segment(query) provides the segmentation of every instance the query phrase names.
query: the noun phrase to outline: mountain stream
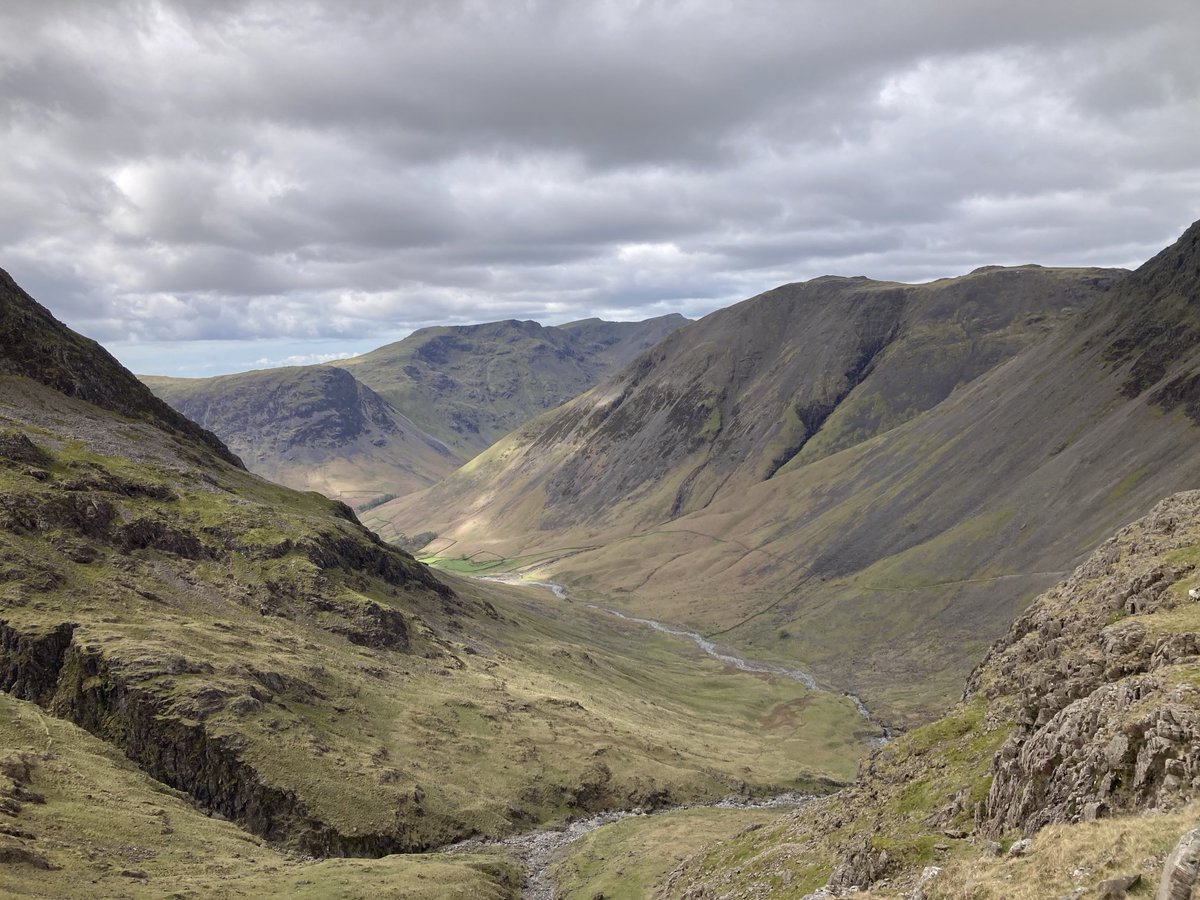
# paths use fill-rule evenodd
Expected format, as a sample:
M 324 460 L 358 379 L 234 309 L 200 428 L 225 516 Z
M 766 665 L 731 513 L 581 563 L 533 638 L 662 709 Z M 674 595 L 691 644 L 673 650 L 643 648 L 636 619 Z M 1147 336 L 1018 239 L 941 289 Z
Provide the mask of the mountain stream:
M 850 701 L 863 719 L 876 725 L 881 729 L 881 736 L 873 740 L 873 746 L 880 747 L 894 736 L 891 729 L 873 719 L 861 698 L 851 693 L 821 686 L 811 673 L 768 662 L 753 661 L 719 648 L 701 634 L 651 619 L 637 617 L 616 610 L 588 603 L 587 607 L 626 621 L 643 625 L 665 634 L 688 639 L 706 654 L 740 671 L 775 675 L 793 680 L 814 691 L 840 694 Z M 482 580 L 496 581 L 500 583 L 541 586 L 551 590 L 559 600 L 570 601 L 564 586 L 554 582 L 523 579 L 518 575 L 503 575 L 481 576 Z
M 527 870 L 521 895 L 524 900 L 553 900 L 554 887 L 549 874 L 551 861 L 557 851 L 596 829 L 633 816 L 655 814 L 636 809 L 631 811 L 611 811 L 573 821 L 561 829 L 542 829 L 498 840 L 467 840 L 445 848 L 444 852 L 477 852 L 491 850 L 505 850 L 515 853 Z M 872 747 L 882 746 L 894 735 L 889 728 L 875 721 L 860 698 L 853 694 L 823 687 L 811 673 L 773 663 L 750 660 L 720 648 L 699 633 L 593 604 L 587 604 L 587 608 L 673 636 L 687 639 L 708 655 L 740 671 L 773 675 L 791 679 L 814 691 L 839 693 L 850 701 L 863 719 L 881 728 L 882 735 L 872 740 Z M 689 808 L 782 808 L 798 806 L 813 798 L 791 792 L 758 799 L 728 798 L 708 804 L 664 808 L 656 813 Z M 554 582 L 523 579 L 518 575 L 479 576 L 485 580 L 509 584 L 532 585 L 548 588 L 558 599 L 571 602 L 564 586 Z
M 505 851 L 516 856 L 525 869 L 521 900 L 554 900 L 554 883 L 550 876 L 551 865 L 558 851 L 597 829 L 633 817 L 655 815 L 682 810 L 703 808 L 724 809 L 786 809 L 798 807 L 814 798 L 808 795 L 788 792 L 769 797 L 754 799 L 731 797 L 710 803 L 674 806 L 648 812 L 642 809 L 606 812 L 573 821 L 560 829 L 543 829 L 496 840 L 468 839 L 442 849 L 443 853 Z

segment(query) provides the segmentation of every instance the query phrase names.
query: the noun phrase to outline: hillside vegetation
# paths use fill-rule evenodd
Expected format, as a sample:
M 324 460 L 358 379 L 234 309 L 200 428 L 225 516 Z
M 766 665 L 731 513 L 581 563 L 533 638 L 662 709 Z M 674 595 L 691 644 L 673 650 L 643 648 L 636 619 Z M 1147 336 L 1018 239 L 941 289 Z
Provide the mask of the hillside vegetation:
M 990 268 L 919 287 L 831 277 L 777 289 L 683 328 L 597 388 L 515 432 L 431 490 L 371 510 L 366 520 L 382 533 L 429 531 L 440 535 L 424 552 L 448 558 L 488 553 L 569 582 L 575 590 L 663 620 L 683 622 L 780 660 L 801 660 L 900 719 L 918 719 L 943 706 L 971 663 L 1031 596 L 1061 575 L 1103 533 L 1198 473 L 1186 454 L 1192 423 L 1164 418 L 1148 401 L 1124 397 L 1121 377 L 1098 349 L 1080 347 L 1111 326 L 1112 310 L 1147 302 L 1119 271 Z
M 1200 798 L 1200 605 L 1187 593 L 1200 585 L 1200 491 L 1173 496 L 1102 545 L 1071 577 L 1040 597 L 1011 627 L 970 677 L 961 700 L 947 715 L 894 741 L 872 756 L 854 787 L 771 824 L 699 850 L 669 875 L 659 878 L 655 897 L 804 897 L 822 887 L 821 896 L 902 897 L 943 898 L 1124 897 L 1112 884 L 1119 881 L 1141 896 L 1154 896 L 1171 849 L 1195 827 Z M 1191 897 L 1197 869 L 1175 871 L 1174 897 Z
M 2 733 L 14 753 L 4 814 L 2 890 L 25 890 L 48 864 L 104 885 L 103 891 L 139 890 L 144 870 L 150 895 L 178 877 L 204 892 L 219 881 L 229 893 L 278 888 L 266 868 L 242 888 L 233 884 L 256 858 L 326 897 L 339 885 L 352 894 L 395 873 L 400 883 L 428 878 L 499 896 L 513 892 L 512 866 L 470 858 L 390 861 L 380 867 L 323 864 L 295 870 L 279 850 L 324 857 L 367 857 L 432 850 L 466 836 L 499 836 L 595 811 L 792 789 L 827 790 L 853 776 L 853 760 L 879 731 L 861 718 L 848 698 L 737 672 L 676 641 L 554 597 L 549 591 L 442 578 L 363 528 L 348 507 L 315 493 L 301 493 L 248 474 L 213 436 L 182 419 L 98 348 L 67 330 L 9 281 L 2 309 L 22 325 L 0 335 L 44 350 L 45 360 L 3 349 L 10 366 L 0 378 L 0 688 L 14 717 L 52 723 L 51 739 L 71 742 L 69 724 L 97 737 L 61 755 L 30 747 L 30 727 Z M 166 798 L 159 842 L 135 822 L 128 840 L 145 840 L 145 863 L 115 870 L 96 850 L 97 811 L 75 811 L 92 784 L 136 798 L 154 790 L 143 776 L 234 824 L 207 828 Z M 223 857 L 236 825 L 253 837 L 242 859 Z M 78 813 L 83 831 L 62 844 L 63 823 Z M 140 771 L 114 765 L 116 751 Z

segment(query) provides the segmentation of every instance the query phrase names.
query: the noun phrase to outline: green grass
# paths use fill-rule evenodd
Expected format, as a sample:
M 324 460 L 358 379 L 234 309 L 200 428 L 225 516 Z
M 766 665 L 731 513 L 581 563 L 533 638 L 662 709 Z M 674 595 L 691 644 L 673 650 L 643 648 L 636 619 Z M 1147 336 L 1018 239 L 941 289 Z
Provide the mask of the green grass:
M 727 840 L 748 829 L 761 827 L 779 818 L 780 810 L 690 809 L 648 817 L 631 818 L 596 830 L 568 847 L 568 851 L 552 872 L 557 888 L 556 896 L 568 900 L 592 900 L 598 893 L 613 900 L 636 900 L 650 896 L 683 859 L 717 841 Z
M 172 451 L 150 428 L 143 428 L 147 453 L 162 452 L 163 463 L 115 458 L 80 442 L 53 443 L 48 483 L 0 465 L 0 490 L 48 507 L 69 494 L 64 483 L 84 471 L 119 484 L 87 495 L 113 504 L 117 522 L 157 520 L 206 549 L 197 560 L 150 548 L 126 552 L 64 524 L 37 532 L 0 531 L 0 554 L 19 575 L 0 586 L 0 617 L 24 633 L 74 621 L 76 644 L 95 648 L 121 683 L 152 698 L 165 722 L 191 723 L 238 745 L 238 757 L 260 780 L 300 797 L 309 815 L 346 835 L 401 834 L 408 847 L 436 846 L 468 834 L 503 835 L 594 810 L 712 799 L 732 793 L 821 787 L 851 778 L 870 732 L 849 703 L 834 695 L 812 693 L 788 679 L 738 674 L 683 642 L 555 598 L 548 590 L 454 579 L 458 597 L 444 599 L 414 583 L 393 583 L 320 554 L 378 552 L 350 523 L 330 516 L 338 507 L 318 494 L 297 493 L 232 469 L 200 473 L 170 466 Z M 407 631 L 405 647 L 355 644 L 372 609 L 400 613 Z M 95 560 L 77 563 L 59 547 L 91 545 Z M 168 493 L 121 493 L 131 484 L 170 486 Z M 128 738 L 114 719 L 113 740 Z
M 23 790 L 38 793 L 44 802 L 24 802 L 17 814 L 4 820 L 25 837 L 0 835 L 0 848 L 21 848 L 50 866 L 49 870 L 29 862 L 0 865 L 0 893 L 6 896 L 175 897 L 247 897 L 266 896 L 327 897 L 400 896 L 416 898 L 516 898 L 519 878 L 513 866 L 489 857 L 412 855 L 375 860 L 307 861 L 279 852 L 230 823 L 203 815 L 185 796 L 145 776 L 112 747 L 73 726 L 48 716 L 35 706 L 0 693 L 0 770 L 19 760 L 30 766 L 30 778 Z M 0 773 L 0 795 L 12 789 L 13 781 Z

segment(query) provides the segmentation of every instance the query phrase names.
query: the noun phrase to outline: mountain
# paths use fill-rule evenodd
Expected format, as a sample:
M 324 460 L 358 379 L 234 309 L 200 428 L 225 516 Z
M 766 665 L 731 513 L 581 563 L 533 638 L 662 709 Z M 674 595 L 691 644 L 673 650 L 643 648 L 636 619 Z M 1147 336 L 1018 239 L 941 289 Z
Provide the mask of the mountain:
M 1054 898 L 1152 896 L 1166 900 L 1195 896 L 1200 848 L 1196 819 L 1200 788 L 1200 605 L 1190 595 L 1200 583 L 1200 491 L 1172 496 L 1101 545 L 1072 575 L 1038 598 L 1012 625 L 972 673 L 960 701 L 945 715 L 874 752 L 853 787 L 770 825 L 693 854 L 660 885 L 657 897 L 832 897 L 866 889 L 877 898 Z
M 517 321 L 426 329 L 366 355 L 325 366 L 287 367 L 206 378 L 175 378 L 143 374 L 141 380 L 177 411 L 218 435 L 259 475 L 300 490 L 316 490 L 360 508 L 434 485 L 502 434 L 583 391 L 689 320 L 674 314 L 639 322 L 612 322 L 590 319 L 553 327 Z
M 580 394 L 689 321 L 675 313 L 639 322 L 608 322 L 593 318 L 558 326 L 543 326 L 536 322 L 509 320 L 477 325 L 424 328 L 400 341 L 352 359 L 330 363 L 346 369 L 408 416 L 417 425 L 467 459 L 528 420 Z
M 436 574 L 364 528 L 345 504 L 271 483 L 248 472 L 219 440 L 170 409 L 96 345 L 67 329 L 4 276 L 0 307 L 0 816 L 0 895 L 72 894 L 84 883 L 93 896 L 289 894 L 514 897 L 519 877 L 513 861 L 497 854 L 423 855 L 465 837 L 499 837 L 583 814 L 792 789 L 825 791 L 853 776 L 854 757 L 878 732 L 844 696 L 739 672 L 683 643 L 534 587 L 511 587 Z M 814 728 L 759 727 L 802 707 Z
M 197 442 L 227 462 L 241 465 L 220 440 L 155 398 L 148 396 L 137 380 L 97 343 L 62 327 L 50 314 L 19 287 L 7 272 L 0 270 L 0 345 L 5 349 L 0 358 L 0 375 L 28 377 L 70 397 L 76 397 L 109 411 L 151 423 L 184 441 Z
M 442 443 L 421 431 L 386 401 L 343 369 L 323 366 L 272 369 L 200 379 L 141 376 L 142 381 L 178 412 L 221 436 L 256 474 L 297 489 L 315 490 L 355 506 L 430 486 L 459 466 L 462 461 Z
M 828 278 L 767 293 L 686 327 L 589 393 L 515 432 L 437 487 L 373 510 L 370 522 L 380 529 L 432 530 L 441 536 L 426 552 L 494 560 L 551 573 L 577 591 L 660 620 L 680 622 L 761 655 L 802 662 L 896 720 L 916 722 L 945 706 L 970 664 L 1036 593 L 1068 571 L 1103 534 L 1200 478 L 1196 425 L 1189 412 L 1200 356 L 1194 353 L 1197 225 L 1132 275 L 1092 270 L 992 269 L 920 287 Z

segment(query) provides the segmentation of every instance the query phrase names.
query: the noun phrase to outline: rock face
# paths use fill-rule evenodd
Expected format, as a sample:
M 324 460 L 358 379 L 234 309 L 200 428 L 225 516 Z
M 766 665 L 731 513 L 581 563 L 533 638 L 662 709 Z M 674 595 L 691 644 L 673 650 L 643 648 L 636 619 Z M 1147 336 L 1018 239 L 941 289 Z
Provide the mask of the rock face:
M 425 433 L 374 391 L 357 381 L 349 372 L 328 365 L 274 369 L 203 379 L 184 379 L 143 376 L 143 381 L 179 412 L 218 435 L 258 474 L 298 489 L 314 489 L 357 506 L 386 495 L 393 496 L 433 484 L 464 461 L 441 442 Z
M 1163 501 L 1148 518 L 1121 530 L 1068 579 L 1029 609 L 995 647 L 969 681 L 964 700 L 980 694 L 992 701 L 991 717 L 1011 716 L 1017 727 L 994 757 L 992 787 L 977 813 L 977 825 L 986 833 L 999 835 L 1017 827 L 1030 835 L 1049 823 L 1095 818 L 1117 810 L 1170 809 L 1200 790 L 1200 692 L 1195 684 L 1179 677 L 1180 667 L 1200 661 L 1200 633 L 1163 630 L 1143 624 L 1143 618 L 1192 602 L 1179 585 L 1195 571 L 1195 564 L 1177 553 L 1193 548 L 1197 537 L 1192 524 L 1200 518 L 1200 493 L 1190 492 Z
M 1192 900 L 1197 883 L 1200 879 L 1200 829 L 1195 829 L 1184 834 L 1168 857 L 1164 867 L 1161 879 L 1154 900 Z

